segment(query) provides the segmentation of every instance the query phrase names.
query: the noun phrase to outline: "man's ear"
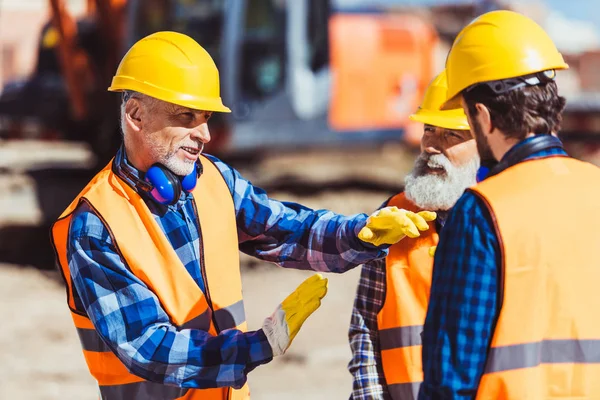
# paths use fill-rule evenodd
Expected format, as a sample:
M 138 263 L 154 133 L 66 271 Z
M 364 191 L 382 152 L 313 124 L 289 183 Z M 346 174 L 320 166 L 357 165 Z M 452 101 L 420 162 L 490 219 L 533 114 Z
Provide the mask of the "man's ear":
M 475 106 L 477 113 L 476 117 L 482 129 L 485 134 L 491 134 L 494 128 L 489 110 L 484 104 L 480 103 L 476 103 Z
M 142 118 L 141 105 L 138 99 L 134 98 L 130 98 L 125 105 L 125 112 L 124 114 L 125 122 L 129 128 L 137 132 L 141 131 L 142 127 Z

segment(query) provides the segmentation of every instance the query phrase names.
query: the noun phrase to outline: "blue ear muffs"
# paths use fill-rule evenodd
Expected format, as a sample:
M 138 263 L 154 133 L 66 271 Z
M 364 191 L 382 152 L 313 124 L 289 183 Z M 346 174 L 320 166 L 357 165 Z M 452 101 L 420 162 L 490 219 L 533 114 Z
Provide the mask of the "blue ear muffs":
M 181 179 L 181 186 L 182 190 L 188 193 L 192 191 L 193 191 L 196 186 L 198 177 L 199 175 L 196 169 L 197 165 L 193 172 L 189 174 Z
M 158 163 L 153 164 L 145 174 L 145 181 L 153 187 L 148 192 L 154 200 L 161 204 L 168 205 L 172 205 L 176 204 L 180 197 L 182 191 L 191 192 L 196 186 L 197 180 L 202 170 L 200 162 L 198 162 L 193 172 L 186 176 L 182 177 L 176 175 L 162 164 Z

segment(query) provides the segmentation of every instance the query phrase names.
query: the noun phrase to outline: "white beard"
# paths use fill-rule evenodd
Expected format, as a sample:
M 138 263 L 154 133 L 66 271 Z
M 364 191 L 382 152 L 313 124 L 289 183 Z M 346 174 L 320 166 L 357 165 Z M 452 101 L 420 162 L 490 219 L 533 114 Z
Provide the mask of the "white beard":
M 181 176 L 186 176 L 194 171 L 195 161 L 189 160 L 187 159 L 183 160 L 177 159 L 176 153 L 180 147 L 175 148 L 174 150 L 170 150 L 164 154 L 164 148 L 158 143 L 154 143 L 154 139 L 150 137 L 152 157 L 167 168 L 176 175 Z M 194 147 L 197 144 L 191 144 L 190 147 Z
M 422 152 L 415 162 L 415 166 L 411 172 L 405 179 L 405 194 L 408 200 L 409 200 L 422 209 L 434 211 L 445 211 L 451 209 L 467 188 L 476 183 L 476 175 L 480 162 L 479 157 L 475 157 L 467 163 L 458 167 L 454 166 L 447 157 L 442 154 L 436 154 L 430 156 Z M 432 167 L 442 167 L 446 173 L 439 175 L 427 174 L 425 169 L 428 164 Z
M 176 175 L 181 176 L 186 176 L 190 174 L 194 171 L 195 162 L 187 159 L 185 160 L 181 160 L 175 157 L 174 153 L 173 155 L 167 155 L 164 159 L 162 163 L 165 166 Z

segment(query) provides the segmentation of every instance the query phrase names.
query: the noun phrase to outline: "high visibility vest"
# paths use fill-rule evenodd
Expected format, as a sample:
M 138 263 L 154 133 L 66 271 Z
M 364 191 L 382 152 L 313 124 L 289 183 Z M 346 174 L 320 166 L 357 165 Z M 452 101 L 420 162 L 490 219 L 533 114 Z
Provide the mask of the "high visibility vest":
M 203 157 L 204 170 L 193 193 L 201 230 L 200 241 L 201 269 L 206 288 L 206 297 L 188 272 L 141 197 L 126 183 L 113 172 L 110 164 L 95 176 L 64 212 L 51 229 L 58 260 L 67 288 L 69 308 L 82 345 L 85 359 L 91 373 L 98 382 L 102 398 L 112 400 L 163 400 L 167 399 L 204 400 L 249 399 L 249 388 L 245 386 L 239 390 L 225 388 L 201 390 L 181 388 L 150 382 L 130 373 L 125 366 L 101 339 L 87 316 L 76 310 L 73 298 L 73 290 L 67 257 L 68 234 L 72 213 L 81 202 L 87 202 L 108 228 L 112 239 L 130 270 L 155 293 L 173 324 L 182 328 L 200 329 L 216 335 L 223 330 L 231 328 L 247 330 L 242 297 L 236 222 L 232 196 L 220 172 L 210 160 Z
M 434 221 L 429 223 L 430 228 L 415 239 L 406 238 L 391 246 L 386 261 L 385 301 L 377 316 L 380 350 L 383 369 L 389 393 L 394 400 L 416 399 L 423 376 L 421 354 L 422 346 L 421 335 L 428 305 L 432 277 L 433 259 L 429 254 L 429 247 L 437 245 L 439 238 Z M 421 211 L 401 193 L 395 196 L 388 202 L 388 206 L 395 206 L 411 211 Z
M 499 272 L 500 294 L 500 312 L 494 331 L 483 375 L 478 388 L 477 399 L 600 399 L 600 393 L 600 290 L 600 168 L 568 157 L 556 156 L 519 163 L 469 189 L 483 199 L 490 211 L 500 244 L 502 261 Z

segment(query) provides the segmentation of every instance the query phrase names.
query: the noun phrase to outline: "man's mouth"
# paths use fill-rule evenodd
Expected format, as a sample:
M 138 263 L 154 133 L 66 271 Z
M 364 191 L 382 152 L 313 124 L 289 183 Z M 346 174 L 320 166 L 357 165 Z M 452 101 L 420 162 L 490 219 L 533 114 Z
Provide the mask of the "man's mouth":
M 199 154 L 201 150 L 195 147 L 181 147 L 181 149 L 182 149 L 190 154 L 195 156 Z
M 446 172 L 445 168 L 442 166 L 436 163 L 432 162 L 428 162 L 425 166 L 428 173 L 433 174 L 442 174 Z

